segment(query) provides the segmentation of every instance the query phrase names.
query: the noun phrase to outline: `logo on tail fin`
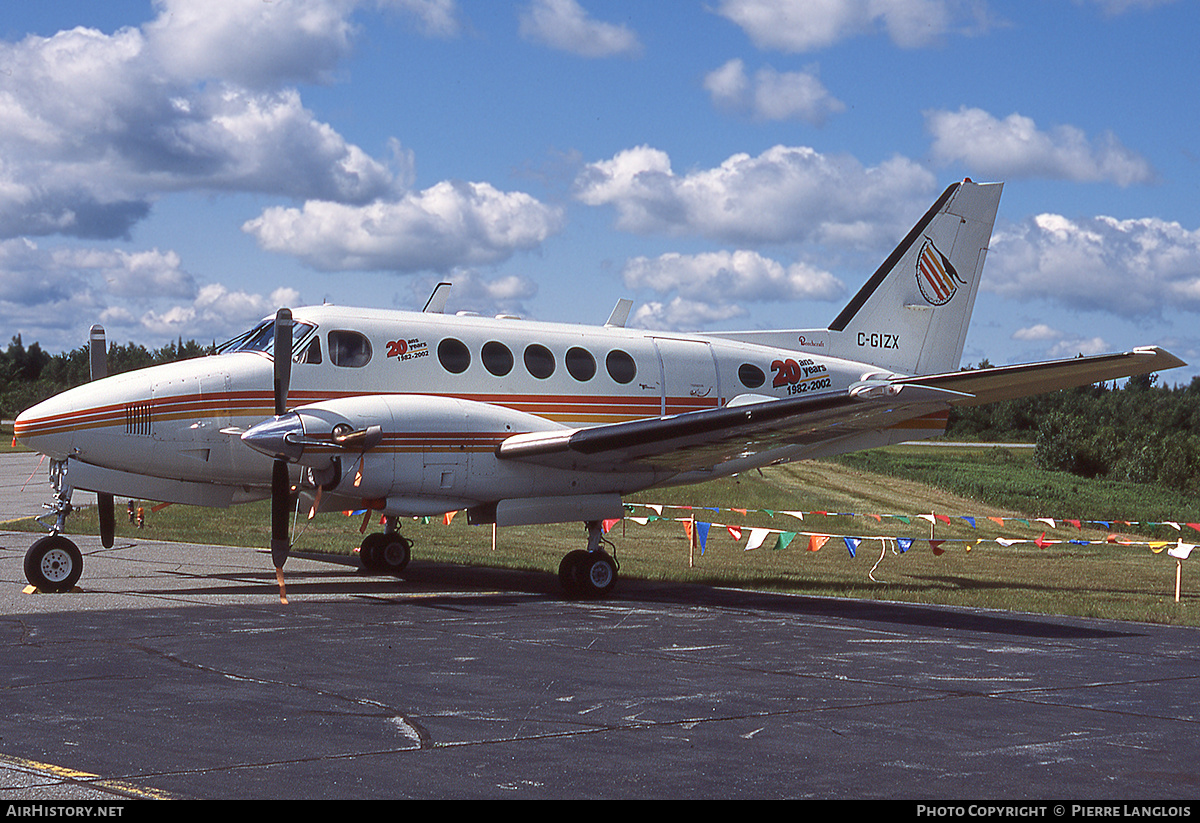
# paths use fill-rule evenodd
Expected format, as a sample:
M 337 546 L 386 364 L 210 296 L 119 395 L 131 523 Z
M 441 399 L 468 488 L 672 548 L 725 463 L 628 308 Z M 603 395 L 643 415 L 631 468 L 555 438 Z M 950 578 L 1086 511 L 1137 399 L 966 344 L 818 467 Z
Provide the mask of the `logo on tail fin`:
M 916 281 L 923 296 L 931 305 L 938 306 L 948 303 L 956 293 L 959 285 L 966 285 L 948 258 L 935 247 L 931 240 L 926 239 L 917 260 L 916 269 Z

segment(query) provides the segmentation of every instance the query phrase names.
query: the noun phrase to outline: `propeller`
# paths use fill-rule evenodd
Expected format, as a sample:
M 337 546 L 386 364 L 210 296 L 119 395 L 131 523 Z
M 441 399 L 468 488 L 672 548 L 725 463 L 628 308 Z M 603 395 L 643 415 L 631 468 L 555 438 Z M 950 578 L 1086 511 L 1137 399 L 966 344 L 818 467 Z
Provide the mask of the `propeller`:
M 107 377 L 106 340 L 104 327 L 98 324 L 90 328 L 89 344 L 90 378 L 93 381 Z M 105 548 L 110 548 L 114 545 L 115 529 L 114 497 L 111 493 L 97 492 L 97 506 L 99 519 L 101 542 Z
M 290 509 L 290 481 L 287 460 L 276 455 L 273 462 L 271 494 L 271 539 L 270 548 L 280 592 L 281 603 L 287 604 L 283 575 L 283 567 L 289 555 L 290 545 L 288 530 L 288 517 Z M 292 335 L 293 321 L 291 311 L 282 307 L 277 313 L 274 328 L 274 411 L 276 418 L 286 415 L 292 356 Z

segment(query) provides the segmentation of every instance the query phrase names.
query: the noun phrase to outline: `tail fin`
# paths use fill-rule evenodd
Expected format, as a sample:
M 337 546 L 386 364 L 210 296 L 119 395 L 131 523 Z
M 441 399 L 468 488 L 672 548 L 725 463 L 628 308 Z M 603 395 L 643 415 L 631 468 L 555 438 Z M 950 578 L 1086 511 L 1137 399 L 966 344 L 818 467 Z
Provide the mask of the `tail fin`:
M 950 186 L 829 326 L 827 353 L 853 360 L 867 361 L 897 372 L 919 375 L 958 370 L 1003 184 L 976 184 L 968 180 Z

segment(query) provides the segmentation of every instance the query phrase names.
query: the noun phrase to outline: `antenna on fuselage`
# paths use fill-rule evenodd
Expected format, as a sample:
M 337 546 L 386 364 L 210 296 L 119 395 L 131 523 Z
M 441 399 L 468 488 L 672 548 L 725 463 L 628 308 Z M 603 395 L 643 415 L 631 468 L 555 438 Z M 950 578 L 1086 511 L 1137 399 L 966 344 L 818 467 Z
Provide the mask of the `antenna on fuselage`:
M 440 282 L 434 289 L 425 306 L 422 312 L 429 313 L 444 313 L 445 308 L 452 285 L 450 282 Z
M 609 318 L 605 324 L 605 327 L 611 327 L 624 328 L 633 304 L 632 301 L 626 298 L 620 298 L 617 302 Z

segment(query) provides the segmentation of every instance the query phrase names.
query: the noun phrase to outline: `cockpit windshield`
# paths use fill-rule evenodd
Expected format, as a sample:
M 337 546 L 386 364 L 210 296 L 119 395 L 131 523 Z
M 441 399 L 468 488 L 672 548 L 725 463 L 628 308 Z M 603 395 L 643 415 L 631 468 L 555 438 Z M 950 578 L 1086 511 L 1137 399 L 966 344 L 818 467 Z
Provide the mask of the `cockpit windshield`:
M 274 318 L 263 321 L 258 325 L 227 342 L 217 347 L 217 354 L 224 354 L 234 352 L 261 352 L 272 356 L 274 341 Z M 293 351 L 299 351 L 299 344 L 315 327 L 311 324 L 299 322 L 293 322 Z

